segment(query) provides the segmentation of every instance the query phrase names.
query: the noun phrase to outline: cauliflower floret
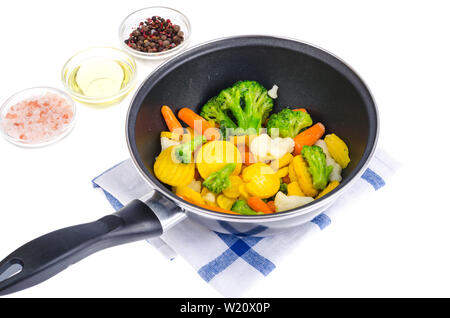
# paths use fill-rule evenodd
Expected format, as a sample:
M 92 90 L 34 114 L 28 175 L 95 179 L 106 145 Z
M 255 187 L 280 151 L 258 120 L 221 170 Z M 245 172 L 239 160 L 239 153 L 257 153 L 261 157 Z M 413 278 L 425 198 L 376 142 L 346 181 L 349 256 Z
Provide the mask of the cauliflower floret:
M 291 153 L 294 149 L 295 143 L 293 139 L 291 138 L 284 138 L 278 137 L 274 139 L 273 138 L 270 147 L 271 151 L 270 152 L 272 156 L 276 159 L 278 159 L 282 157 L 287 153 Z
M 274 139 L 270 138 L 270 136 L 266 134 L 261 134 L 253 139 L 250 146 L 250 150 L 255 157 L 256 157 L 258 161 L 265 162 L 265 161 L 278 159 L 282 157 L 287 153 L 291 153 L 294 149 L 295 144 L 292 138 L 282 138 L 278 137 Z
M 274 200 L 276 211 L 277 212 L 285 211 L 288 210 L 300 207 L 313 201 L 314 201 L 314 198 L 310 197 L 291 195 L 293 196 L 288 196 L 283 193 L 284 192 L 279 191 L 276 195 Z
M 200 193 L 202 188 L 202 183 L 201 181 L 197 181 L 194 179 L 193 179 L 190 184 L 189 184 L 186 186 L 194 190 L 195 191 Z
M 271 138 L 266 134 L 261 134 L 253 139 L 250 145 L 250 150 L 257 160 L 262 161 L 267 160 L 271 160 L 266 158 L 270 151 Z
M 216 195 L 208 190 L 208 189 L 204 187 L 201 191 L 201 195 L 202 197 L 208 205 L 216 206 Z
M 160 138 L 161 142 L 161 151 L 162 151 L 170 147 L 171 146 L 180 144 L 180 142 L 176 141 L 173 140 L 166 137 L 162 137 Z
M 213 205 L 216 201 L 216 196 L 211 192 L 206 193 L 203 197 L 204 199 L 204 200 L 210 203 L 213 203 Z
M 342 178 L 341 174 L 342 168 L 331 156 L 329 152 L 326 144 L 324 140 L 320 139 L 314 144 L 317 146 L 321 147 L 323 151 L 326 156 L 326 164 L 333 167 L 333 169 L 329 176 L 329 181 L 336 181 L 341 182 Z
M 277 92 L 279 87 L 278 86 L 274 84 L 272 88 L 268 91 L 268 96 L 272 98 L 272 99 L 276 99 L 278 97 Z

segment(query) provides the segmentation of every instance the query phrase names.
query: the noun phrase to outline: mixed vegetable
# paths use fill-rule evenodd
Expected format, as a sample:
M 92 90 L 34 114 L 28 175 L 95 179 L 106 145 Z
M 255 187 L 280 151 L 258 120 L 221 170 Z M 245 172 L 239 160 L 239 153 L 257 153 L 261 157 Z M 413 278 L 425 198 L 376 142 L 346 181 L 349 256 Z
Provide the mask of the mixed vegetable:
M 276 98 L 276 86 L 269 91 L 256 81 L 239 81 L 212 98 L 202 107 L 200 115 L 188 108 L 182 108 L 178 113 L 178 118 L 189 127 L 184 128 L 168 105 L 160 109 L 169 130 L 161 132 L 161 152 L 154 163 L 154 174 L 162 182 L 172 187 L 174 193 L 183 199 L 204 208 L 225 213 L 244 215 L 258 215 L 275 213 L 300 207 L 322 197 L 337 188 L 342 180 L 341 172 L 350 163 L 349 150 L 344 141 L 333 133 L 325 136 L 325 126 L 321 123 L 314 123 L 310 115 L 305 108 L 292 109 L 286 108 L 277 113 L 270 114 L 273 108 L 273 98 Z

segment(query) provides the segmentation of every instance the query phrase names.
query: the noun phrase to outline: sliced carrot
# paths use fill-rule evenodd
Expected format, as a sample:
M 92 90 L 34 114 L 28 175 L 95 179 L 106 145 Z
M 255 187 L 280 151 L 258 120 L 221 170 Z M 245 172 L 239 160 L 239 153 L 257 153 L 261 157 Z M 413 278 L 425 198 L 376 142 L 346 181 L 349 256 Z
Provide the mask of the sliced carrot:
M 272 211 L 272 212 L 276 212 L 275 202 L 272 200 L 273 201 L 268 201 L 267 204 L 270 208 Z
M 299 111 L 307 113 L 305 112 L 307 112 L 305 108 L 296 108 L 298 109 L 293 109 L 293 111 Z
M 161 112 L 168 127 L 171 132 L 172 132 L 177 129 L 179 130 L 182 129 L 182 126 L 171 109 L 171 108 L 165 105 L 161 107 Z
M 186 201 L 203 208 L 219 212 L 230 214 L 238 215 L 242 215 L 242 214 L 229 210 L 224 209 L 216 206 L 212 206 L 205 204 L 203 204 L 195 203 L 188 199 L 182 196 L 178 196 L 181 198 Z
M 298 155 L 301 154 L 301 149 L 302 151 L 303 146 L 307 145 L 310 146 L 314 145 L 314 143 L 322 137 L 325 132 L 325 126 L 321 123 L 316 123 L 316 124 L 305 130 L 299 134 L 294 138 L 295 145 L 294 150 L 294 155 Z
M 262 212 L 265 214 L 269 214 L 273 213 L 272 209 L 261 199 L 257 197 L 249 197 L 247 201 L 248 205 L 255 211 L 258 212 Z
M 218 130 L 202 117 L 190 109 L 185 107 L 181 109 L 178 113 L 178 117 L 189 126 L 195 130 L 199 133 L 203 135 L 209 140 L 214 140 L 216 137 L 214 132 Z

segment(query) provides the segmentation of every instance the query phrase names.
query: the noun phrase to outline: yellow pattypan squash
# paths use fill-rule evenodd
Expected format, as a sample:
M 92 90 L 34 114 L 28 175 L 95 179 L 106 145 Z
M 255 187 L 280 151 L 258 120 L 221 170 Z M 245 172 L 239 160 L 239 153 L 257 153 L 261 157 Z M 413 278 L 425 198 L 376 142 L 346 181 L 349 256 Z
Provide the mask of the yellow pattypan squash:
M 187 185 L 191 183 L 194 178 L 195 170 L 195 163 L 189 163 L 187 164 L 178 162 L 173 154 L 173 150 L 176 146 L 171 146 L 160 153 L 156 160 L 153 168 L 155 176 L 162 182 L 172 186 L 178 187 Z
M 243 170 L 242 177 L 245 184 L 245 189 L 249 194 L 250 196 L 254 196 L 262 199 L 271 197 L 277 193 L 280 187 L 280 179 L 273 169 L 266 164 L 262 163 L 256 163 L 247 167 Z
M 242 165 L 242 160 L 240 152 L 232 143 L 225 141 L 212 141 L 203 145 L 196 155 L 196 160 L 195 160 L 197 169 L 201 177 L 205 179 L 212 173 L 219 170 L 229 163 L 236 163 L 236 167 L 232 174 L 233 175 L 239 175 Z

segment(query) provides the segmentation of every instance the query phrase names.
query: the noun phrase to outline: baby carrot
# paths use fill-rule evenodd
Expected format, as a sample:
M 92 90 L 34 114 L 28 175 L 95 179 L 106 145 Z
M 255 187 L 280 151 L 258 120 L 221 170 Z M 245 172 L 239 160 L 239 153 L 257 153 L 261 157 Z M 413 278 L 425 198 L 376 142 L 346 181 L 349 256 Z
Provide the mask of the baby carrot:
M 171 132 L 172 132 L 177 129 L 180 130 L 182 130 L 182 126 L 178 120 L 177 119 L 175 115 L 172 111 L 171 108 L 165 105 L 161 107 L 161 112 L 168 127 Z
M 219 207 L 207 205 L 205 204 L 196 204 L 203 208 L 208 209 L 215 211 L 224 213 L 237 215 L 241 215 L 242 214 L 233 211 L 224 209 Z
M 307 145 L 310 146 L 314 145 L 314 143 L 322 137 L 325 132 L 325 126 L 321 123 L 317 123 L 299 134 L 294 138 L 295 146 L 294 151 L 294 155 L 297 155 L 301 154 L 301 149 L 302 151 L 303 146 Z
M 241 154 L 241 157 L 244 165 L 249 165 L 256 162 L 255 158 L 254 157 L 247 146 L 243 145 L 238 145 L 237 147 Z
M 243 158 L 243 163 L 246 165 L 250 165 L 256 162 L 256 161 L 252 153 L 248 151 L 247 150 L 244 154 L 242 160 Z
M 301 111 L 306 113 L 307 112 L 305 108 L 296 108 L 298 109 L 293 109 L 293 111 Z
M 276 209 L 274 201 L 272 200 L 273 201 L 268 201 L 267 204 L 270 208 L 272 211 L 272 212 L 276 212 Z
M 206 136 L 205 133 L 206 133 L 208 129 L 216 129 L 211 124 L 202 117 L 190 109 L 185 107 L 181 109 L 178 113 L 178 117 L 188 125 L 199 133 L 203 135 L 209 140 L 214 140 L 214 134 L 212 135 Z
M 242 215 L 242 214 L 229 210 L 224 209 L 216 206 L 212 206 L 205 204 L 195 203 L 188 199 L 182 196 L 178 196 L 181 198 L 186 201 L 203 208 L 219 212 L 230 214 L 238 215 Z
M 257 197 L 249 197 L 247 201 L 248 205 L 255 211 L 258 212 L 262 212 L 265 214 L 269 214 L 273 213 L 273 212 L 269 205 L 267 204 L 261 199 Z

